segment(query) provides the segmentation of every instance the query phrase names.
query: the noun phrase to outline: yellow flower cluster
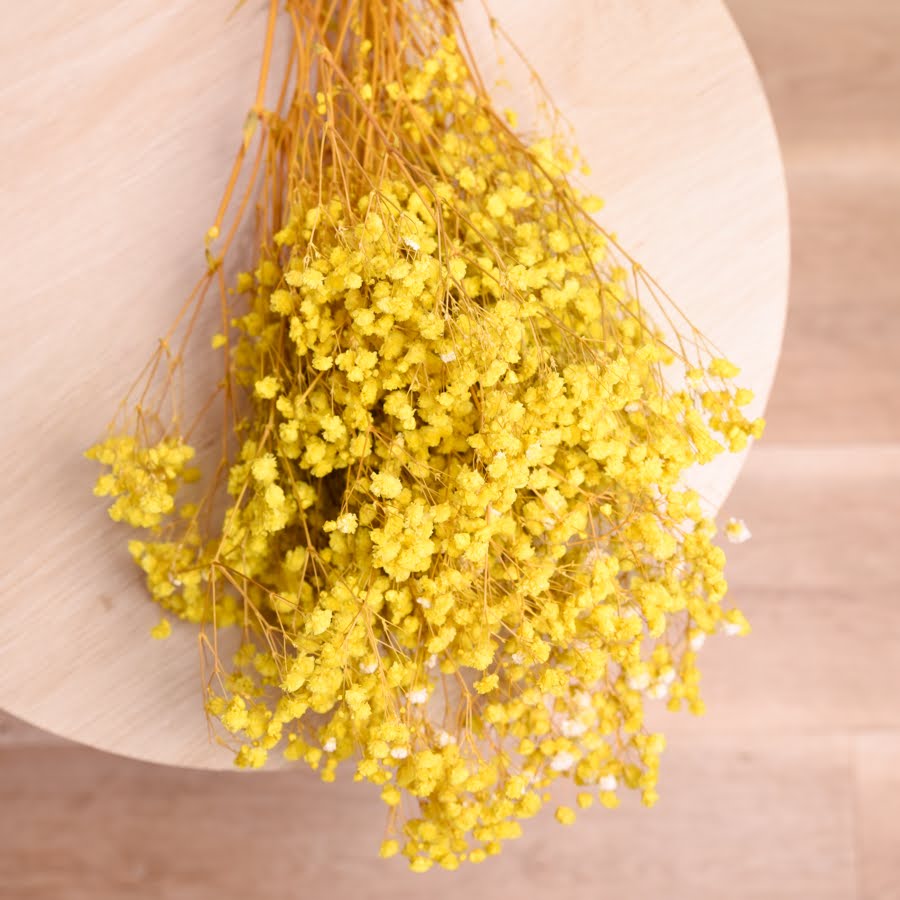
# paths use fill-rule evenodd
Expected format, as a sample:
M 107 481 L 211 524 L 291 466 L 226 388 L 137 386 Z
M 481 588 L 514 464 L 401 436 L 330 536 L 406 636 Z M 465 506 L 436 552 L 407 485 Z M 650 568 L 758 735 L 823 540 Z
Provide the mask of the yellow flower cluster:
M 97 493 L 116 496 L 112 516 L 158 532 L 130 546 L 158 603 L 192 622 L 243 623 L 249 634 L 207 707 L 239 742 L 238 765 L 259 767 L 276 747 L 333 780 L 339 763 L 352 760 L 357 778 L 377 784 L 391 815 L 382 855 L 406 854 L 414 870 L 485 860 L 549 801 L 548 786 L 562 778 L 581 786 L 577 806 L 617 806 L 622 787 L 654 804 L 663 737 L 644 728 L 644 702 L 656 699 L 701 712 L 695 654 L 707 633 L 748 629 L 738 610 L 725 611 L 724 553 L 713 543 L 716 528 L 683 480 L 688 467 L 742 446 L 763 427 L 740 412 L 751 396 L 729 386 L 738 370 L 725 360 L 690 361 L 684 387 L 669 387 L 662 372 L 677 359 L 628 288 L 632 277 L 568 180 L 574 161 L 549 140 L 526 145 L 494 114 L 451 36 L 443 36 L 401 80 L 376 81 L 369 66 L 371 42 L 361 41 L 355 80 L 321 92 L 309 117 L 316 134 L 326 135 L 355 109 L 393 128 L 400 150 L 382 155 L 378 179 L 353 178 L 323 151 L 322 178 L 294 183 L 286 216 L 253 271 L 237 278 L 247 306 L 215 344 L 229 354 L 229 372 L 249 400 L 237 428 L 241 449 L 227 474 L 228 507 L 211 535 L 193 503 L 176 510 L 173 498 L 192 450 L 171 436 L 150 449 L 116 436 L 91 452 L 113 471 L 101 477 Z M 576 809 L 559 806 L 556 820 L 571 825 Z
M 86 456 L 108 467 L 110 471 L 99 478 L 94 489 L 95 496 L 115 496 L 116 500 L 109 509 L 110 518 L 140 528 L 158 526 L 175 508 L 175 494 L 182 482 L 196 480 L 199 475 L 198 470 L 186 468 L 186 464 L 194 457 L 194 449 L 177 438 L 166 438 L 153 447 L 144 446 L 132 435 L 117 435 L 87 451 Z

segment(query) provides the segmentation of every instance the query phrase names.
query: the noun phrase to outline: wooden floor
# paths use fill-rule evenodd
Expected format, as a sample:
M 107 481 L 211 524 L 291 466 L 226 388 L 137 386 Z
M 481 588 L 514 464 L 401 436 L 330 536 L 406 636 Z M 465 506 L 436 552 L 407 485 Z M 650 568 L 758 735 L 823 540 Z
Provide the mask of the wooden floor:
M 703 720 L 671 719 L 660 805 L 651 813 L 633 807 L 586 817 L 567 832 L 541 823 L 487 866 L 418 877 L 387 863 L 372 878 L 372 838 L 381 816 L 376 799 L 360 799 L 356 785 L 323 786 L 295 772 L 249 777 L 165 769 L 110 757 L 53 739 L 9 718 L 0 719 L 0 897 L 10 900 L 148 898 L 326 898 L 494 897 L 503 891 L 519 900 L 589 898 L 732 900 L 900 900 L 900 440 L 900 1 L 889 0 L 729 0 L 762 73 L 781 135 L 790 188 L 794 238 L 792 298 L 784 356 L 770 410 L 768 439 L 756 449 L 727 508 L 752 523 L 755 540 L 732 552 L 731 585 L 756 626 L 749 641 L 719 641 L 706 652 L 708 716 Z M 342 822 L 339 840 L 328 823 Z

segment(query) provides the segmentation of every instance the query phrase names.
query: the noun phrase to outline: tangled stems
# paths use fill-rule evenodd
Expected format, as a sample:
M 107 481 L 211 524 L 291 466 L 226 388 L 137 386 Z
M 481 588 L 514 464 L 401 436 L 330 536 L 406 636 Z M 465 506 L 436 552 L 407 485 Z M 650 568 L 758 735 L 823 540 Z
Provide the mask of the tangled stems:
M 208 272 L 129 399 L 109 438 L 88 453 L 109 468 L 96 492 L 115 497 L 110 515 L 149 532 L 128 546 L 162 608 L 213 633 L 206 709 L 233 737 L 239 766 L 262 766 L 273 750 L 306 762 L 330 782 L 344 760 L 380 791 L 390 811 L 381 854 L 404 853 L 415 870 L 484 860 L 550 800 L 547 788 L 560 777 L 579 784 L 578 806 L 617 806 L 620 788 L 635 789 L 652 806 L 664 739 L 644 729 L 644 702 L 656 699 L 701 712 L 695 653 L 708 633 L 747 631 L 741 612 L 725 609 L 724 553 L 712 542 L 717 528 L 683 480 L 688 467 L 743 448 L 763 427 L 740 412 L 752 395 L 731 385 L 738 369 L 707 349 L 702 337 L 662 299 L 660 309 L 679 328 L 658 331 L 639 297 L 659 296 L 652 282 L 590 217 L 598 206 L 569 180 L 577 157 L 552 137 L 527 141 L 491 104 L 451 4 L 358 0 L 288 0 L 283 14 L 272 3 L 258 94 L 222 206 L 208 236 Z M 222 330 L 211 339 L 224 371 L 217 394 L 189 423 L 181 399 L 185 349 L 213 283 L 221 296 Z M 257 198 L 257 259 L 227 293 L 223 263 L 244 211 Z M 204 473 L 190 468 L 192 431 L 215 418 L 221 400 L 221 458 Z M 293 35 L 287 72 L 272 110 L 263 106 L 277 25 Z M 216 653 L 215 629 L 241 626 L 245 640 L 230 664 Z M 192 500 L 181 500 L 181 485 L 199 478 L 203 490 Z M 249 159 L 249 186 L 238 196 L 239 174 Z M 576 810 L 559 806 L 557 820 L 573 823 Z

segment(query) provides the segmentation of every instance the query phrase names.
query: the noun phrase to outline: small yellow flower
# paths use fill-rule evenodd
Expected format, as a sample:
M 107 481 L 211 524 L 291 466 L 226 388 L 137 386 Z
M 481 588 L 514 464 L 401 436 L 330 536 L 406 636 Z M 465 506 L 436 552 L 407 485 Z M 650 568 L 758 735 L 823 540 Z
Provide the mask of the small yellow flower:
M 386 859 L 395 856 L 400 851 L 400 846 L 397 840 L 393 839 L 389 839 L 382 842 L 379 853 L 381 857 Z
M 499 676 L 495 673 L 487 675 L 472 684 L 479 694 L 487 694 L 496 689 L 499 683 Z
M 251 469 L 254 479 L 263 484 L 270 484 L 274 482 L 278 473 L 277 462 L 273 454 L 268 453 L 255 459 L 252 464 Z
M 576 819 L 576 812 L 571 807 L 565 806 L 559 806 L 556 810 L 554 815 L 558 823 L 565 825 L 571 825 L 575 823 Z
M 172 629 L 170 619 L 162 618 L 157 625 L 152 628 L 150 633 L 153 638 L 161 640 L 170 636 Z
M 373 494 L 377 497 L 390 500 L 398 497 L 402 491 L 402 483 L 399 478 L 391 474 L 382 472 L 378 472 L 371 478 L 371 489 Z
M 256 396 L 262 399 L 272 399 L 277 395 L 280 389 L 280 384 L 278 378 L 270 375 L 256 381 L 254 388 Z

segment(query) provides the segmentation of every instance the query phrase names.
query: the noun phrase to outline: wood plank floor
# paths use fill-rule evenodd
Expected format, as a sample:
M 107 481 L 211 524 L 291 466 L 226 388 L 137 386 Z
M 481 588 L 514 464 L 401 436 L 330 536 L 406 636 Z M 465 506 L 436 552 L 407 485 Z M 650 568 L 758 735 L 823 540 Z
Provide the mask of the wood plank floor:
M 761 71 L 781 136 L 790 190 L 794 240 L 792 294 L 784 356 L 770 408 L 768 439 L 756 449 L 726 509 L 751 521 L 755 540 L 731 553 L 730 582 L 755 625 L 751 639 L 715 642 L 706 652 L 708 717 L 698 720 L 671 718 L 660 805 L 651 814 L 630 804 L 614 813 L 589 815 L 564 834 L 545 818 L 487 866 L 419 878 L 390 863 L 371 879 L 372 836 L 381 821 L 380 804 L 350 783 L 327 787 L 300 772 L 253 776 L 171 770 L 128 761 L 68 744 L 7 717 L 0 717 L 0 897 L 11 900 L 154 898 L 332 898 L 495 897 L 501 889 L 520 900 L 544 897 L 723 900 L 900 900 L 900 458 L 900 2 L 891 0 L 728 0 Z M 339 820 L 343 830 L 339 844 L 328 824 Z

